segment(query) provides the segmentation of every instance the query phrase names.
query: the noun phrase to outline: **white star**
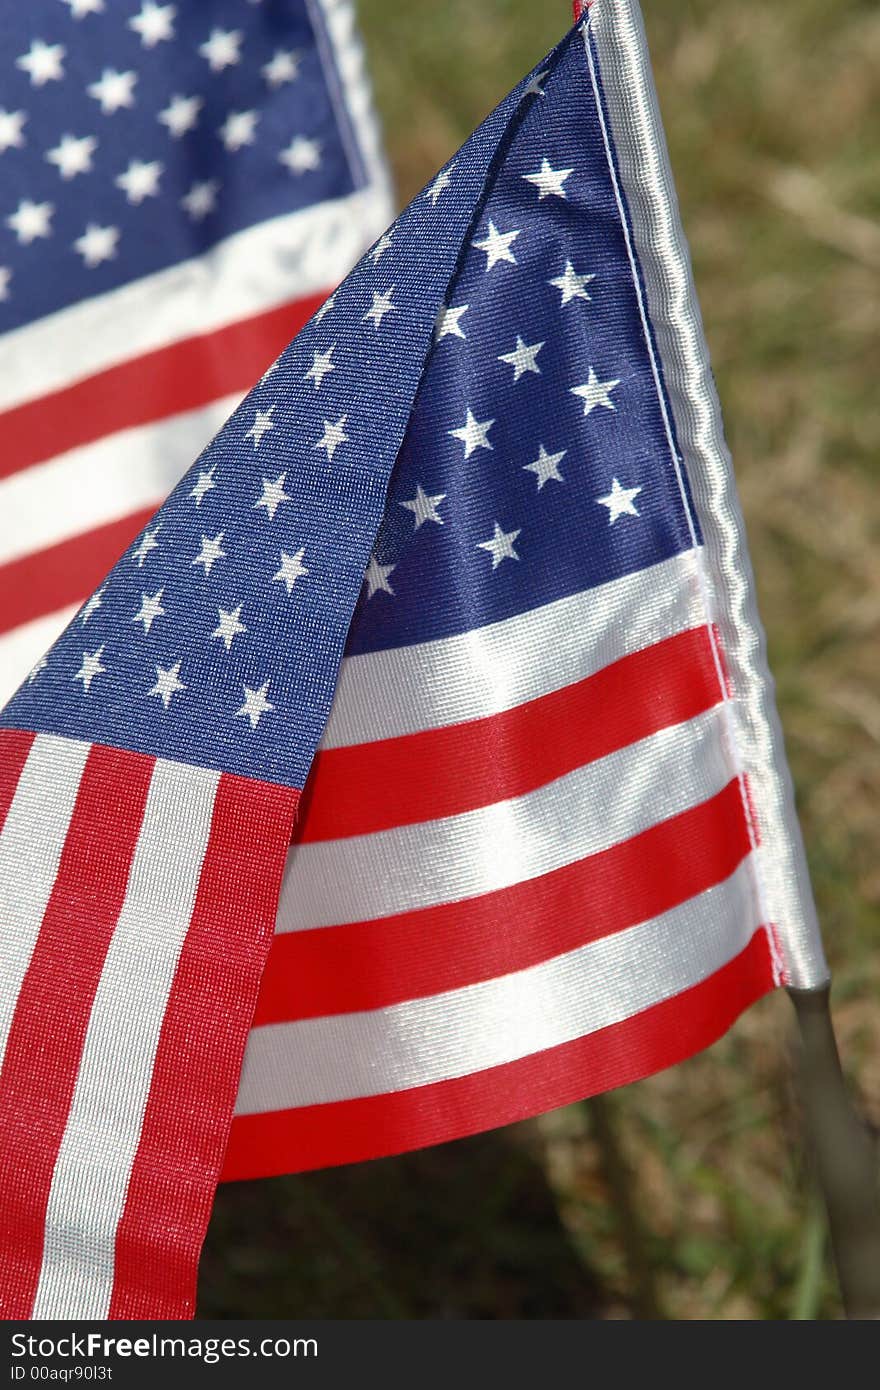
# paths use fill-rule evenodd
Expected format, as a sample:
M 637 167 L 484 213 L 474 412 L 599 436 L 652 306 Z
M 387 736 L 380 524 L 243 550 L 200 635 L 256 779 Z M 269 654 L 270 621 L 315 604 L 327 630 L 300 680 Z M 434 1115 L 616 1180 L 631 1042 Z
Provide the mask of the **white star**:
M 438 314 L 435 327 L 435 338 L 438 342 L 446 336 L 452 335 L 465 339 L 466 335 L 460 325 L 460 319 L 469 307 L 468 303 L 457 307 L 442 307 Z
M 465 459 L 469 458 L 472 452 L 479 448 L 493 449 L 494 447 L 488 440 L 488 431 L 494 423 L 494 418 L 481 422 L 477 421 L 468 406 L 465 425 L 447 432 L 465 444 Z
M 216 487 L 216 484 L 213 479 L 216 468 L 216 464 L 207 470 L 200 470 L 197 481 L 191 490 L 189 496 L 195 499 L 195 504 L 198 509 L 207 492 Z
M 60 80 L 64 77 L 63 62 L 66 50 L 63 45 L 58 44 L 48 45 L 40 39 L 33 39 L 29 52 L 16 59 L 16 67 L 28 73 L 32 86 L 39 87 L 50 81 Z
M 159 179 L 164 167 L 160 161 L 145 162 L 138 160 L 131 160 L 126 171 L 115 179 L 114 183 L 126 193 L 127 201 L 133 205 L 139 205 L 145 198 L 159 195 Z
M 90 85 L 87 89 L 88 94 L 100 102 L 102 114 L 112 114 L 122 108 L 131 108 L 134 104 L 134 87 L 138 79 L 134 71 L 119 72 L 113 69 L 105 69 L 100 80 Z
M 228 611 L 218 607 L 218 625 L 211 634 L 211 638 L 223 640 L 227 653 L 230 649 L 233 641 L 236 636 L 248 630 L 246 626 L 240 620 L 242 604 L 238 604 L 234 610 Z
M 155 668 L 157 678 L 155 683 L 147 692 L 148 696 L 157 696 L 162 700 L 163 706 L 166 711 L 174 694 L 187 688 L 179 679 L 181 660 L 166 669 L 161 667 L 157 664 Z
M 214 563 L 218 560 L 226 557 L 226 553 L 222 548 L 223 530 L 212 539 L 202 534 L 200 551 L 192 561 L 192 565 L 202 564 L 206 575 L 208 576 Z
M 97 141 L 94 136 L 75 137 L 71 135 L 64 135 L 58 145 L 48 152 L 45 157 L 47 161 L 57 166 L 63 179 L 68 180 L 80 173 L 89 172 L 92 167 L 92 157 L 97 146 Z
M 394 291 L 394 285 L 381 295 L 374 291 L 372 307 L 362 316 L 362 321 L 372 320 L 377 330 L 380 326 L 382 319 L 387 313 L 397 311 L 398 306 L 390 302 Z
M 320 153 L 320 142 L 300 136 L 292 138 L 290 145 L 279 154 L 279 159 L 293 174 L 297 175 L 319 168 L 321 162 Z
M 304 380 L 313 380 L 316 392 L 318 390 L 325 376 L 337 368 L 331 360 L 335 347 L 335 342 L 323 354 L 313 349 L 313 363 L 305 375 Z
M 259 113 L 253 110 L 238 112 L 230 112 L 225 122 L 218 132 L 226 149 L 231 152 L 236 152 L 243 147 L 254 143 L 256 128 L 259 118 Z
M 544 96 L 544 89 L 540 84 L 545 80 L 550 70 L 544 70 L 537 73 L 524 90 L 523 96 L 530 95 Z
M 48 665 L 47 657 L 43 654 L 34 665 L 29 672 L 26 679 L 28 684 L 31 684 Z
M 320 322 L 327 313 L 334 307 L 335 301 L 335 294 L 328 297 L 316 312 L 313 317 L 314 322 Z
M 81 623 L 84 625 L 97 609 L 102 606 L 101 601 L 106 586 L 103 586 L 91 596 L 83 608 L 81 615 Z
M 9 299 L 9 285 L 12 277 L 12 273 L 8 266 L 0 266 L 0 303 Z
M 104 0 L 62 0 L 70 8 L 72 17 L 77 20 L 87 16 L 93 13 L 102 13 L 104 10 Z
M 561 291 L 561 307 L 578 298 L 589 301 L 591 297 L 585 288 L 587 284 L 597 277 L 593 274 L 580 274 L 575 271 L 571 261 L 567 259 L 564 272 L 560 275 L 547 282 Z
M 144 47 L 151 48 L 160 42 L 173 39 L 175 34 L 173 23 L 176 13 L 176 7 L 170 4 L 160 5 L 151 0 L 144 0 L 141 11 L 129 21 L 129 27 L 138 34 Z
M 537 476 L 537 487 L 539 492 L 548 480 L 565 481 L 558 470 L 558 465 L 568 451 L 564 450 L 554 454 L 548 454 L 542 442 L 539 448 L 539 455 L 537 459 L 523 466 L 525 471 L 532 471 Z
M 525 344 L 522 338 L 518 334 L 514 351 L 499 356 L 497 359 L 514 367 L 514 383 L 518 382 L 525 373 L 541 374 L 535 358 L 545 343 L 540 342 L 530 346 Z
M 132 554 L 132 558 L 137 564 L 141 569 L 149 553 L 153 550 L 158 548 L 159 544 L 156 537 L 160 528 L 158 524 L 156 527 L 146 530 L 137 548 Z
M 256 729 L 262 714 L 274 710 L 275 706 L 266 698 L 270 683 L 268 679 L 257 691 L 243 684 L 245 698 L 243 704 L 235 713 L 235 717 L 243 716 L 248 718 L 252 729 Z
M 196 126 L 199 113 L 203 105 L 203 98 L 196 96 L 190 96 L 174 95 L 169 104 L 158 116 L 158 120 L 166 126 L 171 136 L 176 139 L 187 133 Z
M 591 365 L 589 369 L 588 381 L 583 385 L 570 389 L 572 393 L 584 399 L 584 415 L 588 416 L 596 406 L 601 405 L 605 408 L 614 411 L 616 407 L 610 398 L 610 393 L 620 384 L 619 379 L 615 379 L 603 382 L 598 379 L 595 370 Z
M 161 600 L 164 590 L 164 585 L 152 597 L 143 592 L 141 607 L 132 620 L 134 622 L 143 621 L 145 635 L 149 632 L 154 619 L 165 615 L 166 611 L 162 605 Z
M 104 648 L 104 643 L 91 653 L 84 651 L 80 669 L 72 679 L 77 680 L 82 680 L 85 693 L 89 691 L 92 680 L 97 676 L 105 672 L 107 668 L 100 663 Z
M 52 230 L 50 224 L 54 211 L 54 205 L 47 202 L 38 204 L 26 199 L 20 202 L 17 211 L 6 218 L 6 223 L 15 233 L 20 244 L 28 245 L 38 238 L 49 238 Z
M 379 261 L 384 253 L 391 246 L 393 239 L 393 228 L 384 233 L 381 237 L 375 244 L 370 253 L 370 258 L 374 265 Z
M 538 190 L 540 200 L 549 196 L 556 196 L 565 199 L 566 195 L 563 185 L 573 171 L 573 167 L 565 169 L 553 170 L 546 158 L 542 158 L 541 170 L 531 174 L 523 175 L 523 178 L 533 184 Z
M 430 187 L 427 191 L 433 205 L 436 205 L 441 195 L 450 184 L 451 180 L 451 175 L 455 165 L 453 164 L 439 173 Z
M 264 434 L 275 427 L 271 417 L 276 405 L 272 404 L 266 412 L 256 408 L 254 415 L 254 420 L 252 426 L 246 433 L 244 437 L 253 439 L 254 450 L 257 450 Z
M 348 418 L 347 414 L 343 414 L 336 423 L 324 419 L 324 433 L 312 448 L 324 448 L 328 456 L 328 460 L 332 461 L 335 450 L 339 445 L 348 441 L 349 437 L 345 432 L 344 426 Z
M 202 219 L 215 210 L 218 190 L 220 186 L 218 180 L 209 180 L 201 182 L 195 182 L 185 196 L 180 200 L 182 205 L 192 219 L 197 221 Z
M 514 548 L 514 543 L 520 532 L 520 528 L 505 534 L 496 520 L 494 524 L 494 533 L 492 538 L 484 542 L 478 543 L 477 547 L 485 550 L 492 555 L 492 568 L 494 572 L 504 559 L 509 558 L 516 560 L 521 559 Z
M 487 256 L 486 272 L 490 271 L 499 261 L 506 261 L 517 265 L 516 258 L 510 249 L 511 243 L 521 234 L 519 229 L 504 233 L 499 232 L 494 223 L 490 220 L 488 230 L 483 240 L 474 240 L 472 244 L 476 248 L 484 251 Z
M 24 146 L 23 126 L 28 117 L 23 110 L 12 112 L 0 108 L 0 154 L 11 148 L 20 148 Z
M 447 494 L 427 495 L 423 490 L 421 485 L 417 485 L 416 497 L 398 504 L 413 513 L 415 520 L 415 529 L 418 530 L 423 523 L 430 521 L 443 525 L 443 519 L 439 514 L 437 508 Z
M 226 31 L 216 28 L 211 31 L 209 39 L 199 46 L 198 53 L 208 61 L 212 71 L 218 72 L 238 63 L 241 58 L 240 47 L 243 36 L 241 31 Z
M 277 50 L 270 62 L 262 67 L 261 71 L 266 81 L 273 89 L 296 78 L 299 72 L 300 54 L 294 50 L 289 51 Z
M 115 257 L 120 231 L 115 227 L 103 227 L 89 222 L 85 231 L 73 244 L 74 249 L 83 257 L 85 265 L 89 268 L 95 268 L 103 262 Z
M 303 564 L 305 549 L 303 546 L 292 556 L 281 550 L 280 568 L 273 576 L 272 582 L 278 581 L 284 583 L 289 596 L 297 579 L 302 576 L 306 575 L 311 571 Z
M 612 490 L 608 495 L 596 499 L 597 504 L 607 507 L 609 512 L 609 524 L 612 525 L 622 514 L 630 514 L 638 517 L 640 514 L 634 504 L 634 499 L 642 491 L 642 487 L 628 488 L 623 488 L 615 476 L 612 480 Z
M 373 597 L 377 592 L 384 592 L 393 596 L 395 591 L 388 582 L 388 577 L 397 566 L 393 565 L 382 566 L 373 555 L 367 567 L 365 578 L 368 588 L 368 599 Z
M 275 481 L 271 482 L 264 477 L 262 481 L 263 485 L 263 491 L 261 496 L 254 504 L 254 509 L 265 507 L 270 520 L 274 519 L 275 513 L 279 506 L 286 502 L 291 500 L 290 496 L 284 492 L 283 485 L 286 478 L 286 472 L 282 472 Z

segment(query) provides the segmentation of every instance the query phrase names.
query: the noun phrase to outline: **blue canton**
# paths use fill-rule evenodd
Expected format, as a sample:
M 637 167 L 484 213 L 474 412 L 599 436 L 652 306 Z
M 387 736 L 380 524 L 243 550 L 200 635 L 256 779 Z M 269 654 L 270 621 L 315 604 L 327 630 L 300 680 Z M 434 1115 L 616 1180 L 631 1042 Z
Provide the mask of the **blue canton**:
M 0 85 L 0 332 L 196 255 L 243 228 L 349 192 L 366 182 L 321 27 L 320 8 L 303 0 L 207 0 L 172 5 L 145 0 L 48 0 L 5 6 Z
M 472 234 L 438 322 L 436 341 L 390 485 L 389 504 L 347 645 L 351 654 L 441 638 L 502 619 L 662 561 L 692 545 L 669 442 L 587 65 L 576 47 L 562 72 L 551 71 L 519 137 L 512 143 Z
M 580 33 L 575 30 L 486 122 L 377 243 L 256 387 L 4 712 L 4 724 L 64 733 L 301 786 L 328 714 L 344 645 L 354 654 L 463 632 L 656 563 L 693 545 L 661 410 L 661 384 L 653 366 Z

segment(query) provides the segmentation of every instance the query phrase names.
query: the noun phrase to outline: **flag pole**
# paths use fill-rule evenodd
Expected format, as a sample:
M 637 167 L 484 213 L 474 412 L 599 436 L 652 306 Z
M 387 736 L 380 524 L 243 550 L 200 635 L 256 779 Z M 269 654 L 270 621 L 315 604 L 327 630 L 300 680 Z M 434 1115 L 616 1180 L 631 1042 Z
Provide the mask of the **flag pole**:
M 869 1132 L 853 1106 L 844 1081 L 830 1010 L 830 985 L 811 990 L 788 989 L 795 1011 L 799 1034 L 798 1067 L 805 1128 L 826 1210 L 835 1262 L 846 1316 L 852 1319 L 880 1319 L 880 1203 L 877 1179 L 877 1154 Z

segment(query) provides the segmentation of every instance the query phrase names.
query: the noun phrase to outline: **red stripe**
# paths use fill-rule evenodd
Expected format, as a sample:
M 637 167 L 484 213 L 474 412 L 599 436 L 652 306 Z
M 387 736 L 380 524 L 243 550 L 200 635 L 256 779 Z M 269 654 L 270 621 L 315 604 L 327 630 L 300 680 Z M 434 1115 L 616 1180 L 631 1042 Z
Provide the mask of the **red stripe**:
M 91 748 L 85 765 L 57 875 L 34 952 L 16 1006 L 0 1080 L 0 1203 L 8 1244 L 0 1277 L 0 1307 L 5 1318 L 27 1318 L 31 1311 L 42 1261 L 45 1215 L 54 1168 L 70 1108 L 90 1013 L 109 944 L 121 909 L 155 759 L 95 745 Z
M 141 355 L 0 414 L 0 478 L 117 431 L 141 425 L 196 408 L 236 391 L 245 392 L 318 308 L 329 291 L 324 291 Z
M 666 728 L 693 718 L 715 705 L 722 698 L 707 627 L 683 632 L 623 658 L 586 679 L 489 717 L 397 738 L 319 752 L 306 787 L 294 839 L 300 843 L 365 834 L 460 813 L 529 792 L 579 767 Z
M 224 1180 L 269 1176 L 370 1159 L 439 1143 L 518 1121 L 637 1080 L 671 1066 L 716 1041 L 745 1008 L 774 987 L 766 932 L 760 928 L 740 955 L 698 985 L 621 1022 L 574 1041 L 473 1075 L 379 1096 L 235 1118 L 222 1174 Z
M 163 1023 L 141 1135 L 117 1237 L 114 1289 L 109 1318 L 180 1318 L 193 1315 L 197 1264 L 226 1144 L 245 1043 L 251 1021 L 259 980 L 272 937 L 285 853 L 299 792 L 224 774 L 219 781 L 209 839 L 190 927 L 182 950 Z
M 646 831 L 632 839 L 540 877 L 483 896 L 375 920 L 276 935 L 256 1006 L 255 1025 L 375 1009 L 490 979 L 528 967 L 661 914 L 726 879 L 749 852 L 750 845 L 738 782 L 734 780 L 715 797 Z
M 0 833 L 2 830 L 23 769 L 35 737 L 35 733 L 9 729 L 0 729 Z
M 83 602 L 98 587 L 126 548 L 154 515 L 156 508 L 147 508 L 45 549 L 0 566 L 0 634 L 70 605 Z M 164 498 L 158 498 L 156 506 L 160 505 Z

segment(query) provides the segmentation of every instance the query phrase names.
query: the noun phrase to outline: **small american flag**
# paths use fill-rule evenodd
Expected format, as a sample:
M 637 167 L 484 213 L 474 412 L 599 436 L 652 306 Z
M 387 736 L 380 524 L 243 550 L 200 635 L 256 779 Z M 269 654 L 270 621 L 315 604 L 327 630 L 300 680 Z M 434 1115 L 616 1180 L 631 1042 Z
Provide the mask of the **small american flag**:
M 197 1257 L 217 1177 L 257 1176 L 376 1156 L 497 1126 L 647 1074 L 709 1044 L 755 999 L 781 982 L 810 986 L 826 977 L 754 608 L 742 532 L 665 159 L 637 7 L 599 3 L 501 105 L 375 245 L 249 395 L 5 709 L 0 882 L 7 942 L 0 983 L 7 1056 L 0 1077 L 0 1206 L 7 1215 L 7 1308 L 34 1317 L 168 1316 L 191 1311 Z
M 8 698 L 260 374 L 386 224 L 392 211 L 350 6 L 346 0 L 179 0 L 175 5 L 139 0 L 33 0 L 4 6 L 0 109 L 0 702 Z

